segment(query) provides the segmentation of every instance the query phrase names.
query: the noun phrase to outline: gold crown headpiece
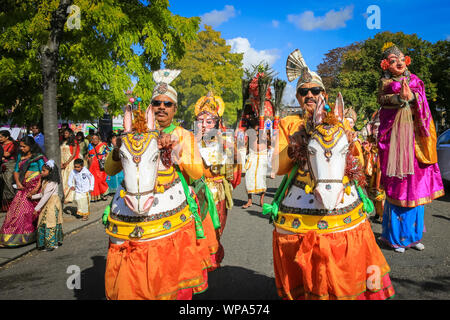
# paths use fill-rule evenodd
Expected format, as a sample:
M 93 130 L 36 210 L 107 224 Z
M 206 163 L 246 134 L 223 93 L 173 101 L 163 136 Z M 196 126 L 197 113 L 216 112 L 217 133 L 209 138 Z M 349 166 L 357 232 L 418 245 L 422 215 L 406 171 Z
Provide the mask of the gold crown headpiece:
M 216 116 L 221 117 L 223 114 L 225 107 L 225 105 L 223 99 L 219 96 L 214 96 L 212 92 L 209 92 L 206 96 L 202 97 L 196 102 L 195 107 L 195 114 L 197 117 L 200 113 L 207 112 Z

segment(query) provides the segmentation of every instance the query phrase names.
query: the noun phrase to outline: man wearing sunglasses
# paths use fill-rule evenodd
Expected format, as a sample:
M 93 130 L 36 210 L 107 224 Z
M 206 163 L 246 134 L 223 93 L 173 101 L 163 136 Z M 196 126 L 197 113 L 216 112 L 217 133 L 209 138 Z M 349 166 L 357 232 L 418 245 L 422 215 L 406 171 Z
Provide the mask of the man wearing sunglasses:
M 198 179 L 202 177 L 203 173 L 202 160 L 196 143 L 193 134 L 180 126 L 174 125 L 173 119 L 177 111 L 177 92 L 169 83 L 178 76 L 179 71 L 175 70 L 159 70 L 154 73 L 154 79 L 157 84 L 154 88 L 151 103 L 149 108 L 152 108 L 160 135 L 158 141 L 158 145 L 159 149 L 172 150 L 172 161 L 177 164 L 184 175 L 193 179 Z M 120 140 L 118 140 L 117 148 L 113 150 L 108 157 L 105 164 L 105 171 L 112 176 L 122 170 L 119 154 Z
M 296 97 L 303 111 L 303 115 L 294 115 L 288 116 L 280 120 L 279 127 L 278 142 L 276 145 L 272 161 L 272 166 L 274 169 L 278 168 L 277 175 L 284 175 L 290 172 L 294 164 L 293 157 L 293 151 L 289 146 L 289 142 L 290 138 L 294 140 L 300 139 L 299 129 L 306 127 L 307 121 L 312 118 L 315 110 L 321 99 L 328 101 L 328 94 L 327 94 L 321 78 L 318 74 L 310 70 L 306 66 L 307 70 L 303 72 L 297 83 Z M 362 149 L 358 141 L 354 146 L 354 153 L 363 166 L 364 163 Z M 354 141 L 356 134 L 349 124 L 348 120 L 344 120 L 344 125 L 347 135 Z
M 279 127 L 278 142 L 275 147 L 272 162 L 272 166 L 275 171 L 278 167 L 277 174 L 280 175 L 284 175 L 290 172 L 293 166 L 294 162 L 291 156 L 289 145 L 289 136 L 294 135 L 301 127 L 306 125 L 307 120 L 313 116 L 315 109 L 319 102 L 319 99 L 323 99 L 327 100 L 328 96 L 326 92 L 321 77 L 316 73 L 308 70 L 308 72 L 304 72 L 297 84 L 296 97 L 304 114 L 300 115 L 294 115 L 288 116 L 280 120 Z

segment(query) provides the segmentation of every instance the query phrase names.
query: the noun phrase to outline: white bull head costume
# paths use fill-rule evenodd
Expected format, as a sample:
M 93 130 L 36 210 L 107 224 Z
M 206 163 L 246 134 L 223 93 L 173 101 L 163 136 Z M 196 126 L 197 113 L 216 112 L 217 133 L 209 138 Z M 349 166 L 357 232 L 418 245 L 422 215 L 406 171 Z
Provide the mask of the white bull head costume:
M 153 204 L 158 167 L 159 167 L 159 150 L 157 145 L 158 131 L 156 131 L 154 116 L 150 106 L 148 107 L 146 113 L 148 132 L 142 133 L 132 132 L 132 114 L 131 109 L 128 105 L 125 110 L 124 121 L 124 128 L 125 134 L 122 139 L 122 143 L 120 149 L 120 156 L 124 173 L 123 187 L 121 194 L 127 207 L 134 213 L 140 215 L 147 213 Z
M 349 163 L 358 170 L 356 158 L 349 154 L 350 145 L 343 124 L 343 112 L 344 104 L 341 94 L 339 94 L 334 109 L 333 117 L 330 109 L 326 110 L 324 98 L 320 98 L 317 108 L 313 117 L 312 128 L 309 135 L 305 134 L 301 155 L 303 160 L 299 170 L 280 205 L 280 212 L 288 214 L 302 214 L 305 218 L 302 222 L 294 216 L 290 218 L 280 215 L 276 218 L 275 225 L 278 232 L 283 233 L 296 233 L 290 230 L 313 229 L 315 225 L 319 229 L 330 229 L 334 226 L 329 226 L 327 221 L 323 220 L 324 216 L 349 214 L 345 223 L 349 223 L 357 217 L 363 217 L 364 213 L 357 189 L 352 181 L 353 177 L 348 176 Z M 327 122 L 330 117 L 334 119 L 332 124 Z M 329 112 L 326 123 L 322 122 Z
M 343 119 L 343 111 L 344 105 L 341 93 L 339 93 L 335 106 L 335 117 L 341 122 L 336 125 L 330 125 L 322 124 L 324 113 L 324 104 L 322 100 L 315 112 L 314 119 L 315 128 L 310 139 L 307 149 L 308 151 L 308 161 L 311 173 L 316 186 L 314 191 L 314 195 L 317 201 L 322 204 L 325 209 L 330 210 L 336 208 L 341 201 L 344 194 L 344 188 L 343 181 L 346 165 L 346 158 L 349 147 L 349 143 L 342 123 Z
M 124 173 L 124 179 L 122 185 L 118 188 L 111 204 L 111 210 L 108 220 L 107 233 L 114 239 L 134 239 L 140 241 L 150 240 L 165 236 L 171 232 L 188 223 L 192 216 L 183 185 L 174 167 L 170 164 L 165 165 L 159 152 L 165 152 L 158 149 L 158 141 L 159 134 L 155 127 L 155 122 L 152 108 L 148 107 L 145 113 L 138 114 L 138 121 L 133 122 L 140 130 L 134 130 L 133 125 L 131 107 L 127 106 L 124 117 L 124 132 L 121 139 L 120 154 L 120 159 Z M 145 223 L 146 229 L 136 223 Z

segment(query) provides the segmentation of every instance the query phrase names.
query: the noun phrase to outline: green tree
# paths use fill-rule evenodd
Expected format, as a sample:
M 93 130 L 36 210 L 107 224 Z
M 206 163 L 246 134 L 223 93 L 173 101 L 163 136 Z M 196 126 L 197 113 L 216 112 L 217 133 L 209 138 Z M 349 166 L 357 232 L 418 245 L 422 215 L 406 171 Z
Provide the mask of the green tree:
M 10 121 L 21 125 L 39 121 L 43 113 L 46 144 L 52 149 L 58 146 L 56 123 L 57 115 L 63 119 L 78 120 L 91 120 L 99 117 L 103 114 L 102 105 L 107 102 L 112 113 L 118 113 L 127 100 L 125 93 L 132 85 L 132 77 L 139 79 L 133 93 L 141 96 L 145 104 L 150 103 L 152 84 L 151 71 L 160 68 L 162 55 L 179 59 L 185 52 L 186 44 L 195 39 L 199 24 L 199 18 L 186 18 L 170 13 L 168 0 L 157 0 L 146 3 L 136 0 L 121 1 L 117 0 L 48 0 L 44 1 L 28 0 L 3 0 L 0 15 L 0 84 L 0 110 Z M 80 10 L 80 28 L 73 28 L 66 23 L 75 12 L 66 13 L 70 4 L 76 5 Z M 52 152 L 47 155 L 58 159 L 59 149 L 57 154 Z M 135 52 L 142 47 L 142 52 Z
M 433 46 L 433 60 L 432 75 L 431 79 L 433 83 L 436 83 L 437 89 L 437 97 L 431 102 L 437 107 L 432 109 L 433 115 L 437 125 L 437 130 L 441 132 L 450 127 L 450 81 L 449 83 L 450 75 L 450 41 L 446 40 L 436 42 Z
M 326 53 L 322 63 L 317 66 L 317 72 L 321 77 L 324 85 L 327 90 L 333 88 L 337 87 L 337 79 L 342 67 L 344 54 L 350 50 L 354 50 L 358 48 L 359 43 L 355 43 L 344 47 L 340 47 L 333 49 Z
M 327 89 L 332 102 L 340 90 L 344 98 L 346 105 L 354 108 L 358 115 L 357 127 L 359 128 L 379 106 L 377 103 L 377 97 L 378 85 L 382 72 L 380 65 L 382 54 L 381 49 L 386 42 L 392 42 L 398 46 L 405 54 L 410 56 L 412 61 L 409 70 L 421 78 L 425 85 L 427 96 L 431 109 L 435 109 L 431 105 L 437 94 L 437 89 L 436 85 L 431 78 L 431 70 L 433 66 L 433 47 L 432 43 L 421 39 L 415 34 L 408 35 L 401 32 L 394 33 L 390 32 L 383 32 L 377 34 L 373 37 L 359 43 L 355 43 L 349 46 L 350 48 L 344 52 L 338 65 L 339 71 Z M 328 76 L 322 70 L 318 70 L 320 75 Z
M 199 98 L 206 95 L 209 90 L 213 91 L 215 95 L 221 96 L 225 103 L 224 120 L 227 125 L 232 125 L 236 120 L 237 111 L 241 108 L 242 103 L 241 80 L 243 73 L 242 64 L 243 54 L 239 53 L 231 53 L 231 48 L 221 36 L 220 32 L 213 30 L 212 27 L 205 25 L 205 30 L 198 32 L 198 40 L 187 45 L 185 54 L 182 59 L 177 59 L 173 56 L 168 58 L 164 64 L 169 68 L 182 70 L 179 76 L 174 80 L 173 85 L 177 90 L 179 103 L 179 107 L 175 118 L 184 120 L 184 125 L 189 129 L 194 121 L 194 106 Z

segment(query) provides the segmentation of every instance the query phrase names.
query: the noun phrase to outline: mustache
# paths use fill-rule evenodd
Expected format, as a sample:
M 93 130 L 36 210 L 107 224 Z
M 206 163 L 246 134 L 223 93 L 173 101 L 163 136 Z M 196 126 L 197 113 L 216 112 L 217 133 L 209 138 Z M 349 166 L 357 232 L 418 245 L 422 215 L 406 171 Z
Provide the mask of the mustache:
M 317 100 L 313 98 L 306 98 L 305 101 L 305 103 L 309 103 L 307 102 L 312 101 L 317 104 Z
M 155 115 L 159 115 L 162 114 L 167 116 L 169 114 L 162 110 L 157 110 L 156 112 L 155 110 Z

